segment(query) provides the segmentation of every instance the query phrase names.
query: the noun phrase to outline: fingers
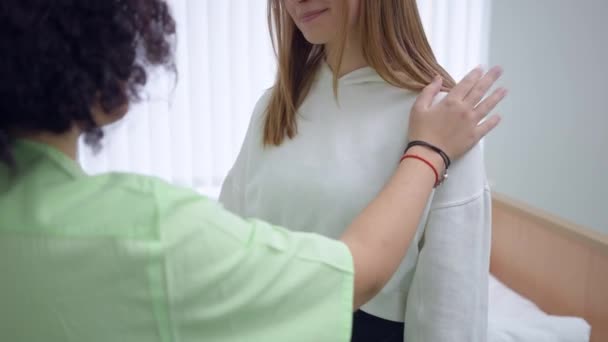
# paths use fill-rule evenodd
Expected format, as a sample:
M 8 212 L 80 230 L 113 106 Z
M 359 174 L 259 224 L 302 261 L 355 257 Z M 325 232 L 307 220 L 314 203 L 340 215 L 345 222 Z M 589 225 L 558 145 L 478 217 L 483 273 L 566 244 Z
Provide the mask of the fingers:
M 476 115 L 476 119 L 480 121 L 490 113 L 506 96 L 509 92 L 504 88 L 500 88 L 496 90 L 489 96 L 480 103 L 477 106 L 474 111 Z
M 419 108 L 426 109 L 430 108 L 433 104 L 435 98 L 441 89 L 442 83 L 442 79 L 440 76 L 436 76 L 431 83 L 422 90 L 420 94 L 416 99 L 415 106 Z
M 500 77 L 504 71 L 499 66 L 495 66 L 488 71 L 473 87 L 469 93 L 465 96 L 464 101 L 472 106 L 477 105 L 481 101 L 488 91 Z
M 484 137 L 490 132 L 497 127 L 501 120 L 501 118 L 499 115 L 495 115 L 488 118 L 488 119 L 481 123 L 476 127 L 475 133 L 475 137 L 478 141 L 482 139 Z
M 475 85 L 480 80 L 483 75 L 483 70 L 479 67 L 471 71 L 449 92 L 448 97 L 452 97 L 456 100 L 461 101 L 471 92 L 471 90 Z

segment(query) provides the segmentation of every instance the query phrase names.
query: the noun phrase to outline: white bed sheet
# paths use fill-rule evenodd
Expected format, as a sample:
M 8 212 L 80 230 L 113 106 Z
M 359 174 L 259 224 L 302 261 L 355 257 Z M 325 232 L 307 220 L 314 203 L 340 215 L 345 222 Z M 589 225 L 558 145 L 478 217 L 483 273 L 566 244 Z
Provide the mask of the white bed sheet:
M 588 342 L 590 337 L 590 326 L 584 319 L 576 317 L 565 317 L 548 315 L 538 308 L 534 303 L 513 291 L 490 274 L 489 299 L 488 342 Z

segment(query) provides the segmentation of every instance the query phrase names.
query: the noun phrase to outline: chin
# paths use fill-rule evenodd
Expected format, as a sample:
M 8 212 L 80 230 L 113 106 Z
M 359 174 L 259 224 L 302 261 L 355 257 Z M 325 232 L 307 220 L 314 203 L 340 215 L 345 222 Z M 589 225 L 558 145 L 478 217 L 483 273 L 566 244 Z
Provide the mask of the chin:
M 328 43 L 329 39 L 327 39 L 327 35 L 322 35 L 315 32 L 311 32 L 301 31 L 302 32 L 305 39 L 310 43 L 316 45 L 322 45 Z
M 308 38 L 310 37 L 305 36 L 306 40 L 310 43 L 314 45 L 323 45 L 327 43 L 327 41 L 326 39 L 322 39 L 313 37 Z

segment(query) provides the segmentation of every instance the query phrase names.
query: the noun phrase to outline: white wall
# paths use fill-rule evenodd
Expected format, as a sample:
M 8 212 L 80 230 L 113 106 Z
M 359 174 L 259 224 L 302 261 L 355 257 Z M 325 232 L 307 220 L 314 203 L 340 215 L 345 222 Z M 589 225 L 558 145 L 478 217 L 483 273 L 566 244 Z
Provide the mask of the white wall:
M 608 0 L 493 0 L 489 58 L 492 64 L 501 64 L 506 70 L 503 83 L 510 88 L 510 96 L 498 110 L 506 117 L 500 129 L 486 140 L 486 155 L 489 174 L 495 190 L 583 225 L 608 233 L 608 65 Z

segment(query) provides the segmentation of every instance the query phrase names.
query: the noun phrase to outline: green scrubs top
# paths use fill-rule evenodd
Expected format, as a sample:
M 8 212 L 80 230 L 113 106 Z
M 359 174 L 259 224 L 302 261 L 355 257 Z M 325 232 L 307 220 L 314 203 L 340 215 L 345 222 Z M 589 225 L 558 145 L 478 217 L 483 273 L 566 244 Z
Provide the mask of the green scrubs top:
M 16 170 L 0 164 L 0 341 L 22 342 L 171 341 L 280 341 L 333 342 L 350 340 L 353 299 L 353 261 L 348 249 L 343 243 L 316 235 L 296 233 L 255 220 L 244 220 L 228 212 L 215 202 L 186 189 L 176 187 L 154 178 L 125 174 L 86 175 L 73 160 L 48 146 L 20 140 L 15 146 Z

